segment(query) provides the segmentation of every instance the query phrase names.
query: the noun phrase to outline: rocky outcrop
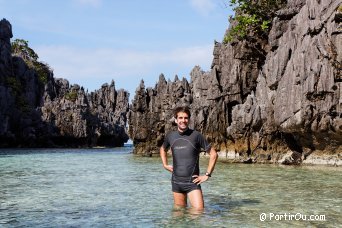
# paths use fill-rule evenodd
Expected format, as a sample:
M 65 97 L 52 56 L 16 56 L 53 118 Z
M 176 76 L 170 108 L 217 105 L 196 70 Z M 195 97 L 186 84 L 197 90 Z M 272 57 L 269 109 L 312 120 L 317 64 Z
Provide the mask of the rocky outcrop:
M 233 121 L 228 128 L 228 133 L 233 137 L 235 144 L 242 144 L 245 140 L 240 134 L 247 134 L 248 142 L 243 149 L 251 152 L 247 155 L 257 161 L 264 160 L 260 155 L 267 156 L 272 161 L 283 161 L 284 152 L 289 152 L 293 154 L 300 153 L 302 156 L 295 156 L 294 163 L 303 161 L 316 154 L 330 154 L 342 158 L 342 125 L 341 80 L 338 80 L 341 76 L 342 38 L 340 27 L 341 22 L 335 19 L 342 1 L 301 1 L 288 1 L 288 6 L 278 12 L 269 35 L 268 43 L 270 50 L 266 56 L 265 62 L 258 75 L 256 91 L 249 95 L 246 102 L 234 108 Z M 255 128 L 250 131 L 242 131 L 246 127 Z M 251 118 L 242 119 L 247 116 Z
M 157 153 L 166 132 L 172 128 L 172 110 L 176 105 L 189 104 L 193 113 L 191 126 L 201 131 L 224 157 L 240 162 L 259 162 L 288 164 L 313 163 L 320 157 L 329 164 L 339 164 L 342 157 L 342 100 L 341 96 L 342 58 L 342 27 L 341 12 L 338 8 L 341 4 L 341 0 L 313 1 L 291 1 L 281 10 L 277 11 L 267 40 L 250 40 L 236 41 L 226 44 L 216 42 L 211 72 L 203 72 L 198 66 L 192 70 L 190 84 L 185 80 L 167 81 L 162 76 L 155 87 L 145 89 L 142 83 L 138 88 L 129 114 L 129 133 L 134 143 L 136 153 L 150 154 Z
M 70 85 L 66 79 L 55 79 L 52 72 L 48 66 L 40 63 L 41 68 L 36 70 L 26 59 L 19 55 L 12 55 L 10 39 L 12 35 L 11 24 L 4 18 L 0 23 L 0 122 L 0 147 L 44 147 L 67 146 L 77 147 L 100 146 L 122 146 L 128 139 L 126 129 L 129 93 L 123 89 L 116 91 L 113 80 L 110 85 L 104 84 L 99 90 L 89 93 L 78 85 Z M 45 70 L 46 74 L 42 78 L 41 69 Z
M 136 90 L 135 97 L 130 106 L 130 110 L 128 114 L 129 124 L 129 136 L 134 139 L 135 153 L 147 155 L 151 155 L 157 151 L 159 146 L 163 143 L 166 130 L 172 129 L 172 113 L 169 111 L 177 104 L 190 105 L 192 98 L 190 92 L 190 87 L 186 79 L 180 80 L 176 76 L 173 82 L 169 81 L 166 81 L 164 75 L 160 75 L 159 80 L 154 89 L 150 88 L 145 88 L 143 80 Z
M 128 93 L 123 90 L 115 91 L 114 80 L 110 85 L 104 84 L 100 89 L 90 93 L 85 92 L 83 88 L 78 85 L 69 86 L 68 80 L 63 79 L 55 79 L 55 93 L 51 99 L 51 91 L 45 91 L 43 95 L 43 105 L 39 109 L 43 122 L 50 126 L 48 134 L 52 143 L 57 145 L 64 144 L 76 146 L 123 146 L 124 142 L 128 142 L 128 137 L 125 126 L 127 121 L 126 116 L 128 108 Z

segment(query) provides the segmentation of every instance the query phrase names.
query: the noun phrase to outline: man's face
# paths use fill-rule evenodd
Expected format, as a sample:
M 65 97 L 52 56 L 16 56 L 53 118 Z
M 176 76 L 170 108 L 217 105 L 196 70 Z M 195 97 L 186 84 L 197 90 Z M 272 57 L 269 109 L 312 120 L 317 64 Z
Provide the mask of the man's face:
M 189 118 L 188 114 L 183 112 L 179 112 L 177 115 L 177 119 L 176 117 L 175 122 L 177 124 L 178 128 L 178 130 L 182 132 L 186 130 L 188 127 L 189 122 Z

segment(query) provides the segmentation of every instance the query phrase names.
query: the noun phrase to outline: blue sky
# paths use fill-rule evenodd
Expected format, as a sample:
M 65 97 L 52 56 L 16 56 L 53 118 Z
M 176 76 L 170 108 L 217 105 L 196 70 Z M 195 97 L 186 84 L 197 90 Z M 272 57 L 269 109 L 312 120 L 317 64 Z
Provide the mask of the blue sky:
M 130 92 L 130 99 L 133 99 L 135 91 L 142 78 L 145 82 L 145 86 L 154 86 L 162 72 L 166 78 L 173 80 L 175 76 L 189 78 L 189 73 L 196 64 L 206 71 L 210 70 L 214 40 L 222 41 L 225 31 L 228 27 L 228 18 L 232 13 L 225 0 L 102 0 L 0 0 L 0 17 L 10 21 L 14 36 L 12 40 L 17 38 L 28 40 L 30 45 L 37 53 L 40 61 L 48 63 L 53 70 L 55 78 L 67 78 L 71 84 L 77 83 L 90 91 L 100 88 L 102 84 L 115 81 L 116 89 L 123 88 Z

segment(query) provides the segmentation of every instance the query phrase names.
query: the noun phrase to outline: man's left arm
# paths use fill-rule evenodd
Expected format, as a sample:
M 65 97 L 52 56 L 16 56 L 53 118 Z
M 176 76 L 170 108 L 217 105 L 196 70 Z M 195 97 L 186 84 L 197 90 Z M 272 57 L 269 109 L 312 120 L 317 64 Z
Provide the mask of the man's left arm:
M 211 148 L 209 153 L 210 157 L 208 166 L 207 171 L 207 173 L 209 174 L 208 178 L 211 175 L 214 170 L 218 156 L 218 155 L 215 149 L 213 148 Z
M 218 156 L 218 155 L 215 149 L 211 147 L 209 150 L 209 154 L 210 158 L 209 159 L 209 163 L 207 168 L 207 172 L 205 172 L 209 175 L 201 175 L 203 176 L 194 175 L 195 179 L 193 181 L 194 183 L 199 184 L 203 183 L 203 182 L 208 180 L 214 170 Z

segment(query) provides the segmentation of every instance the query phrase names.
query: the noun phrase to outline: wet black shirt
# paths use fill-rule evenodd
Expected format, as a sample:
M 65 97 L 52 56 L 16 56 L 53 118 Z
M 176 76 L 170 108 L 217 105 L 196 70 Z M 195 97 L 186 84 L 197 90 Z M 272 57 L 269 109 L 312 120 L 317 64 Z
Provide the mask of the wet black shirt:
M 173 159 L 173 180 L 177 180 L 181 182 L 191 182 L 193 175 L 199 175 L 199 165 L 198 163 L 199 159 L 199 155 L 202 150 L 207 151 L 211 148 L 207 141 L 202 134 L 197 131 L 188 128 L 185 132 L 173 131 L 168 133 L 164 141 L 163 146 L 165 150 L 171 148 Z

